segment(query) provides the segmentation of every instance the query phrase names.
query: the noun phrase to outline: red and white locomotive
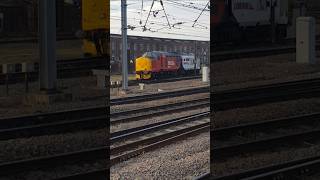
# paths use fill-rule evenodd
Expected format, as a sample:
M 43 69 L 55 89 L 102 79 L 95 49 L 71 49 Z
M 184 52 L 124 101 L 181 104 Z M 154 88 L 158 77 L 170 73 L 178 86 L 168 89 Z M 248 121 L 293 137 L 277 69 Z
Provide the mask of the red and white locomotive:
M 187 54 L 179 55 L 178 53 L 174 53 L 158 51 L 152 51 L 150 52 L 146 52 L 143 56 L 136 59 L 135 62 L 136 75 L 136 79 L 155 79 L 163 77 L 169 77 L 182 75 L 189 74 L 192 72 L 199 73 L 200 67 L 200 60 L 196 61 L 194 54 Z

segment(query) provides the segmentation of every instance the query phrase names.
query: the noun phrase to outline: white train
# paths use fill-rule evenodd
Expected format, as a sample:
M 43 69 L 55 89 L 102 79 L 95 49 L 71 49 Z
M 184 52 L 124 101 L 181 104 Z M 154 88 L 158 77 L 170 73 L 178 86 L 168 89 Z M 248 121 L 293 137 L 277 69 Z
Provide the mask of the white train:
M 290 0 L 214 0 L 213 3 L 213 12 L 211 18 L 212 28 L 211 41 L 214 42 L 239 41 L 267 39 L 270 39 L 272 30 L 272 22 L 274 22 L 275 32 L 275 37 L 278 39 L 282 39 L 286 37 L 287 28 L 288 24 L 288 9 Z
M 200 70 L 201 66 L 200 68 L 200 61 L 198 58 L 196 61 L 194 54 L 185 54 L 181 55 L 182 66 L 185 73 L 194 73 L 194 71 L 195 69 L 197 74 L 198 74 Z

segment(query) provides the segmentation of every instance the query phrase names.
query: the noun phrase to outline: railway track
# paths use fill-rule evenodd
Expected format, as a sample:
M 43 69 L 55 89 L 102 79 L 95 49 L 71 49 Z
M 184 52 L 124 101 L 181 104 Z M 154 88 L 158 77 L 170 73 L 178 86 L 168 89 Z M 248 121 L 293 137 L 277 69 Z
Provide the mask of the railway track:
M 110 147 L 106 146 L 102 147 L 81 150 L 74 152 L 59 154 L 48 156 L 32 158 L 18 161 L 14 161 L 0 164 L 0 176 L 4 176 L 16 173 L 35 170 L 42 171 L 43 169 L 52 168 L 64 165 L 68 166 L 69 165 L 77 164 L 77 165 L 82 163 L 87 164 L 91 162 L 95 163 L 96 162 L 107 158 L 107 153 Z M 9 123 L 14 122 L 13 119 L 7 121 L 6 127 L 14 126 L 16 124 L 25 123 L 29 120 L 33 120 L 37 123 L 45 121 L 58 123 L 56 118 L 63 117 L 67 118 L 74 129 L 78 129 L 77 125 L 74 125 L 72 119 L 76 119 L 80 122 L 79 117 L 86 115 L 87 117 L 96 115 L 99 116 L 107 109 L 103 108 L 96 109 L 86 109 L 84 113 L 81 113 L 82 110 L 78 110 L 71 113 L 70 112 L 53 113 L 49 115 L 48 114 L 40 116 L 31 116 L 23 118 L 16 118 L 14 124 Z M 115 140 L 124 139 L 126 134 L 131 133 L 131 137 L 136 137 L 139 133 L 139 135 L 143 134 L 143 131 L 151 133 L 152 130 L 160 129 L 166 127 L 171 127 L 178 124 L 187 123 L 186 120 L 180 119 L 180 123 L 177 119 L 170 122 L 167 121 L 166 124 L 153 124 L 153 126 L 149 125 L 146 131 L 147 126 L 133 129 L 123 131 L 112 134 L 111 137 Z M 64 177 L 61 179 L 71 179 L 79 177 L 86 177 L 90 178 L 97 177 L 102 177 L 106 174 L 106 169 L 102 169 L 85 172 Z M 39 126 L 41 132 L 37 132 L 40 130 L 35 128 L 33 133 L 48 133 L 48 129 Z M 185 101 L 187 102 L 175 104 L 175 107 L 184 106 L 196 101 Z M 11 132 L 11 136 L 21 136 L 26 137 L 25 133 L 17 132 Z M 197 106 L 201 106 L 200 103 L 204 106 L 204 101 L 208 106 L 208 99 L 202 98 Z M 68 126 L 64 124 L 52 128 L 58 128 L 61 132 L 61 128 L 65 128 L 70 130 Z M 106 124 L 106 117 L 104 116 L 100 123 L 104 122 Z M 177 134 L 181 138 L 185 137 L 181 132 Z M 4 140 L 5 138 L 0 131 L 0 135 Z M 137 112 L 139 110 L 132 110 L 131 113 Z M 175 140 L 179 137 L 175 137 L 171 141 Z M 32 133 L 28 132 L 29 137 Z M 185 133 L 191 135 L 191 132 Z M 67 113 L 66 117 L 63 113 Z M 169 143 L 168 139 L 165 143 Z M 161 145 L 165 145 L 163 141 Z M 25 130 L 30 130 L 30 127 Z M 199 117 L 205 115 L 198 115 Z M 43 165 L 48 163 L 48 165 Z M 116 114 L 120 115 L 121 113 Z M 67 163 L 63 162 L 67 161 Z
M 40 170 L 52 167 L 56 167 L 64 165 L 71 165 L 75 163 L 79 165 L 79 161 L 85 163 L 95 162 L 106 158 L 109 147 L 103 147 L 88 149 L 75 152 L 66 153 L 28 159 L 24 160 L 5 163 L 0 164 L 0 176 L 10 175 L 10 174 L 36 170 Z M 163 145 L 177 140 L 177 139 L 186 137 L 189 135 L 199 133 L 202 126 L 202 132 L 204 129 L 204 125 L 202 121 L 202 124 L 193 122 L 193 126 L 191 128 L 190 123 L 200 117 L 208 116 L 210 113 L 202 113 L 189 117 L 172 120 L 164 123 L 151 126 L 140 127 L 140 130 L 135 129 L 131 129 L 116 133 L 111 135 L 111 141 L 113 142 L 123 140 L 130 134 L 130 138 L 139 136 L 144 135 L 147 131 L 150 135 L 152 131 L 184 124 L 189 126 L 183 130 L 179 130 L 170 133 L 171 138 L 166 140 L 162 139 L 163 137 L 168 136 L 167 138 L 169 138 L 168 133 L 167 135 L 157 136 L 163 140 L 159 144 Z M 62 179 L 70 179 L 84 175 L 88 177 L 102 177 L 104 173 L 106 173 L 105 169 L 100 170 L 96 170 L 79 174 L 68 176 Z M 149 148 L 145 147 L 143 151 L 154 150 L 156 144 L 148 145 Z M 155 139 L 153 136 L 153 142 L 159 141 L 159 139 Z M 209 126 L 207 125 L 205 129 L 208 131 Z M 121 147 L 117 147 L 118 153 Z M 112 153 L 113 153 L 115 149 L 111 149 Z M 122 159 L 126 155 L 121 155 Z M 131 146 L 127 144 L 125 147 Z M 113 159 L 113 163 L 117 160 Z M 151 143 L 150 139 L 148 143 Z M 142 152 L 141 148 L 139 152 Z M 190 130 L 194 130 L 190 132 Z M 122 148 L 125 146 L 121 146 Z M 137 149 L 135 152 L 137 153 Z
M 89 109 L 81 109 L 54 113 L 42 114 L 20 117 L 5 119 L 1 119 L 2 125 L 0 131 L 0 139 L 16 138 L 30 136 L 35 136 L 43 134 L 44 132 L 53 134 L 63 132 L 67 130 L 73 131 L 88 129 L 93 129 L 107 125 L 106 120 L 109 110 L 105 107 L 96 107 Z M 311 80 L 283 83 L 269 85 L 250 88 L 222 91 L 213 93 L 215 103 L 214 110 L 218 111 L 236 107 L 248 106 L 256 104 L 308 97 L 314 97 L 319 95 L 320 87 L 320 80 L 318 79 Z M 136 109 L 134 110 L 111 114 L 111 120 L 110 124 L 112 125 L 124 122 L 128 122 L 165 113 L 169 113 L 181 111 L 185 109 L 199 108 L 202 107 L 209 106 L 209 98 L 204 98 L 197 101 L 183 102 L 176 104 L 152 107 L 145 109 Z M 209 91 L 209 87 L 204 87 L 200 88 L 196 88 L 148 95 L 130 97 L 115 99 L 111 99 L 110 105 L 117 105 L 135 103 L 140 103 L 146 101 L 156 100 L 166 98 L 182 96 L 194 94 L 205 93 Z M 145 112 L 140 115 L 139 112 Z
M 309 157 L 303 158 L 285 162 L 253 169 L 243 171 L 236 173 L 217 177 L 213 177 L 208 173 L 194 179 L 198 180 L 220 180 L 224 179 L 237 180 L 258 180 L 281 179 L 305 179 L 311 175 L 318 173 L 319 168 L 320 164 L 320 156 L 311 156 Z
M 208 131 L 210 127 L 210 120 L 209 118 L 210 112 L 205 112 L 189 116 L 178 118 L 173 119 L 151 125 L 147 125 L 143 127 L 129 129 L 115 133 L 117 134 L 112 133 L 110 140 L 111 145 L 110 156 L 111 166 L 121 162 L 145 152 L 151 151 L 176 141 L 199 133 Z
M 75 132 L 96 129 L 107 128 L 108 121 L 107 120 L 108 116 L 106 107 L 99 108 L 96 108 L 80 110 L 70 111 L 65 112 L 34 116 L 16 118 L 2 119 L 3 125 L 0 129 L 0 140 L 6 140 L 10 139 L 23 138 L 46 135 Z M 110 125 L 141 120 L 165 113 L 171 113 L 184 111 L 188 109 L 198 109 L 203 107 L 207 107 L 210 105 L 209 98 L 204 98 L 202 99 L 169 104 L 166 108 L 166 105 L 152 107 L 144 109 L 138 109 L 109 114 L 111 118 Z M 135 113 L 140 113 L 139 115 L 135 115 Z
M 210 112 L 206 112 L 204 113 L 174 120 L 163 122 L 159 124 L 150 125 L 136 129 L 127 130 L 111 134 L 111 141 L 112 145 L 111 154 L 112 154 L 111 161 L 113 165 L 143 152 L 151 151 L 158 147 L 160 147 L 186 137 L 208 131 L 210 127 L 209 119 L 208 117 Z M 98 156 L 99 152 L 103 153 L 104 156 L 109 149 L 109 147 L 101 147 L 96 149 L 89 149 L 81 151 L 44 157 L 35 158 L 19 161 L 5 163 L 0 165 L 0 172 L 9 173 L 10 171 L 5 170 L 14 168 L 14 171 L 18 171 L 40 167 L 41 164 L 50 162 L 54 165 L 63 159 L 62 163 L 69 158 L 71 163 L 81 156 L 93 160 L 99 160 L 103 155 Z M 239 96 L 244 97 L 250 93 L 254 98 L 248 100 L 263 102 L 258 99 L 261 98 L 268 99 L 268 96 L 260 96 L 259 92 L 264 91 L 266 94 L 265 87 L 277 88 L 282 93 L 286 92 L 286 95 L 293 95 L 283 90 L 288 87 L 288 83 L 282 83 L 282 84 L 263 86 L 265 88 L 249 88 L 248 91 L 240 90 L 221 92 L 224 96 L 216 96 L 216 100 L 221 103 L 228 101 L 228 103 L 238 103 L 246 100 L 241 97 L 239 102 Z M 297 138 L 309 137 L 312 135 L 320 135 L 320 130 L 315 130 L 298 132 L 286 136 L 270 139 L 264 139 L 264 144 L 270 145 L 278 142 L 290 142 L 289 139 L 296 142 Z M 215 152 L 223 157 L 223 154 L 228 154 L 228 149 L 236 149 L 240 150 L 251 144 L 252 147 L 256 147 L 258 142 L 253 140 L 244 143 L 231 146 L 224 146 L 216 147 Z M 99 115 L 99 113 L 106 113 L 105 109 L 96 110 L 89 110 L 85 113 L 79 113 L 84 110 L 79 110 L 72 113 L 65 118 L 76 119 L 86 114 L 88 116 Z M 131 103 L 135 102 L 139 102 L 143 100 L 151 100 L 156 98 L 147 98 L 151 95 L 147 95 L 145 99 L 141 96 L 137 98 L 126 98 L 114 101 L 114 104 L 123 104 L 127 102 Z M 308 82 L 302 81 L 299 83 L 289 83 L 289 87 L 293 84 L 302 86 L 306 86 L 306 83 L 309 84 L 307 93 L 310 93 L 310 89 L 317 90 L 318 80 L 306 81 Z M 50 123 L 58 118 L 60 115 L 54 114 L 38 116 L 34 123 L 46 121 Z M 9 123 L 6 127 L 15 127 L 15 123 L 18 124 L 22 122 L 27 123 L 26 119 L 32 120 L 36 117 L 29 116 L 31 117 L 19 119 L 17 116 L 16 121 L 9 120 L 12 124 Z M 191 94 L 196 92 L 200 93 L 208 92 L 209 88 L 207 87 L 193 91 L 187 90 L 187 92 Z M 240 127 L 233 127 L 233 129 L 228 129 L 220 130 L 220 135 L 227 131 L 232 132 L 239 131 Z M 181 96 L 186 94 L 180 91 L 177 94 L 170 92 L 166 97 L 171 97 L 175 95 Z M 250 134 L 253 128 L 258 131 L 257 124 L 251 124 Z M 279 121 L 275 123 L 268 122 L 271 124 L 275 124 L 279 127 Z M 307 88 L 300 88 L 300 94 Z M 265 122 L 262 129 L 266 129 L 267 125 Z M 163 94 L 157 98 L 165 98 Z M 243 126 L 241 132 L 243 133 L 245 129 Z M 293 121 L 291 118 L 290 122 L 293 126 Z M 269 125 L 272 130 L 273 128 L 274 125 Z M 251 93 L 256 91 L 257 95 Z M 22 133 L 11 133 L 14 134 L 24 134 Z M 310 83 L 314 85 L 314 89 L 310 84 Z M 277 100 L 282 100 L 282 98 L 277 98 Z M 227 135 L 223 135 L 224 137 L 228 137 Z M 104 121 L 99 122 L 106 122 L 104 117 Z M 219 134 L 219 131 L 214 132 Z M 280 93 L 283 97 L 285 95 Z M 307 122 L 305 119 L 303 122 Z M 274 97 L 269 94 L 269 96 Z M 130 137 L 132 141 L 130 142 Z
M 155 116 L 157 116 L 165 114 L 175 113 L 189 110 L 193 110 L 206 107 L 210 107 L 210 98 L 208 97 L 204 97 L 206 98 L 201 98 L 197 99 L 184 101 L 176 103 L 172 103 L 163 105 L 149 107 L 145 108 L 141 108 L 113 113 L 111 113 L 110 118 L 110 123 L 111 125 L 115 125 L 120 123 L 124 123 L 141 120 Z
M 192 88 L 187 89 L 172 91 L 164 92 L 151 94 L 145 95 L 133 96 L 122 98 L 110 99 L 110 105 L 119 105 L 135 103 L 139 103 L 147 101 L 156 100 L 173 97 L 178 97 L 195 94 L 204 93 L 209 93 L 210 87 L 208 86 L 202 86 L 204 87 Z
M 223 176 L 215 177 L 211 176 L 210 173 L 203 174 L 203 175 L 194 179 L 196 180 L 220 180 L 224 179 L 237 180 L 258 180 L 281 179 L 303 179 L 313 174 L 318 173 L 319 168 L 320 164 L 320 156 L 311 156 L 309 157 L 303 158 L 285 162 L 272 165 L 268 165 L 266 166 L 253 169 L 245 170 L 240 172 L 227 175 Z
M 36 170 L 40 171 L 45 169 L 64 166 L 68 165 L 79 164 L 95 163 L 105 159 L 105 167 L 107 167 L 107 162 L 108 154 L 107 156 L 108 147 L 98 147 L 96 148 L 87 149 L 74 152 L 64 153 L 46 156 L 31 158 L 27 159 L 8 162 L 4 163 L 0 163 L 0 176 L 8 176 L 13 174 Z
M 256 171 L 256 175 L 249 177 L 245 178 L 246 180 L 261 179 L 259 180 L 268 179 L 281 179 L 279 178 L 285 179 L 283 178 L 290 179 L 306 179 L 314 174 L 315 174 L 319 173 L 320 161 L 320 156 L 313 156 L 315 157 L 310 157 L 285 163 L 272 166 L 264 167 L 265 168 L 260 168 L 260 173 Z
M 215 103 L 213 107 L 215 111 L 219 111 L 237 107 L 247 107 L 260 104 L 274 102 L 290 100 L 302 98 L 319 97 L 320 93 L 320 78 L 315 79 L 311 79 L 295 81 L 279 83 L 258 86 L 245 88 L 236 89 L 219 91 L 214 91 L 213 92 L 214 88 L 211 89 L 211 96 L 214 97 L 214 101 Z
M 258 122 L 223 128 L 218 128 L 212 131 L 215 141 L 211 151 L 213 161 L 226 161 L 234 156 L 238 156 L 244 153 L 245 154 L 273 151 L 280 148 L 304 147 L 307 143 L 310 146 L 317 144 L 318 138 L 320 134 L 320 125 L 318 121 L 320 117 L 320 113 L 313 113 L 315 114 L 310 114 L 291 117 Z M 290 177 L 298 177 L 303 174 L 304 171 L 297 171 L 298 169 L 302 170 L 310 168 L 314 168 L 318 170 L 320 163 L 320 156 L 309 156 L 311 157 L 280 163 L 276 163 L 262 167 L 242 171 L 232 174 L 228 174 L 221 176 L 212 176 L 208 173 L 196 178 L 197 179 L 210 179 L 215 180 L 230 179 L 234 180 L 239 179 L 268 179 Z
M 110 178 L 109 168 L 105 167 L 98 170 L 91 170 L 93 171 L 79 173 L 55 179 L 52 180 L 67 180 L 84 179 L 106 179 Z
M 0 131 L 0 140 L 4 140 L 20 138 L 25 138 L 35 136 L 59 134 L 69 132 L 74 132 L 97 129 L 107 127 L 109 123 L 107 120 L 109 117 L 109 109 L 103 105 L 99 107 L 87 108 L 83 108 L 52 113 L 45 113 L 19 117 L 5 118 L 0 119 L 1 124 Z M 209 98 L 200 99 L 165 105 L 119 112 L 110 114 L 111 119 L 110 124 L 113 125 L 125 122 L 129 122 L 135 120 L 158 115 L 162 113 L 167 113 L 180 112 L 186 109 L 195 108 L 207 107 L 210 105 Z M 184 91 L 182 90 L 175 94 L 175 92 L 163 93 L 158 98 L 166 98 L 178 96 L 183 96 L 187 94 L 207 92 L 205 87 L 204 89 L 199 88 L 195 91 L 189 90 Z M 144 96 L 140 96 L 136 99 L 133 97 L 129 98 L 129 103 L 134 101 L 139 102 L 151 100 L 157 100 L 156 96 L 150 99 L 143 99 Z M 128 98 L 120 99 L 116 102 L 128 101 Z
M 138 128 L 125 130 L 111 135 L 111 143 L 122 141 L 126 139 L 130 136 L 130 138 L 137 137 L 143 135 L 157 133 L 156 130 L 168 130 L 168 128 L 175 129 L 178 124 L 180 128 L 184 126 L 184 129 L 179 129 L 173 132 L 168 133 L 155 136 L 147 140 L 141 141 L 139 142 L 140 146 L 144 143 L 144 148 L 135 149 L 134 154 L 153 150 L 157 147 L 160 147 L 170 143 L 175 142 L 179 139 L 182 139 L 191 135 L 197 134 L 201 132 L 209 130 L 209 118 L 205 121 L 195 122 L 199 118 L 208 116 L 209 112 L 181 118 L 179 118 L 161 123 Z M 39 157 L 16 161 L 9 162 L 0 164 L 0 176 L 2 176 L 29 171 L 37 170 L 40 171 L 44 169 L 81 163 L 80 162 L 87 164 L 91 162 L 95 162 L 106 158 L 109 147 L 103 147 L 81 150 L 80 151 L 53 155 L 49 156 Z M 106 172 L 106 168 L 101 170 L 97 170 L 71 175 L 61 179 L 70 179 L 83 176 L 88 177 L 102 177 Z M 130 151 L 130 154 L 126 153 L 111 159 L 113 163 L 120 162 L 126 158 L 132 157 L 134 151 Z M 120 152 L 124 152 L 124 148 L 133 148 L 133 143 L 116 147 L 115 149 L 111 149 L 111 154 L 115 153 L 115 151 Z
M 168 82 L 173 82 L 185 80 L 189 80 L 198 79 L 200 80 L 201 76 L 197 75 L 188 75 L 190 76 L 185 76 L 174 78 L 165 78 L 152 80 L 142 81 L 133 80 L 129 80 L 128 83 L 130 86 L 137 85 L 140 83 L 151 84 L 161 83 Z
M 216 129 L 212 131 L 215 141 L 212 151 L 216 160 L 229 158 L 235 155 L 239 155 L 239 152 L 243 152 L 247 153 L 261 151 L 270 150 L 270 149 L 285 145 L 295 145 L 299 144 L 298 142 L 312 141 L 312 139 L 317 138 L 320 133 L 320 124 L 317 122 L 320 117 L 320 113 L 311 114 L 293 117 L 272 120 L 240 125 L 231 127 L 221 128 Z
M 315 114 L 310 114 L 286 118 L 258 122 L 223 128 L 218 128 L 212 131 L 215 141 L 211 150 L 213 161 L 225 161 L 230 158 L 244 154 L 273 151 L 280 148 L 305 147 L 307 142 L 311 147 L 313 143 L 315 145 L 320 134 L 320 125 L 318 121 L 320 117 L 320 113 L 313 113 Z M 207 174 L 198 179 L 240 179 L 245 178 L 266 172 L 270 170 L 274 170 L 279 169 L 282 165 L 277 164 L 277 165 L 268 166 L 251 170 L 248 170 L 233 174 L 229 174 L 217 177 L 211 177 Z M 291 164 L 293 163 L 286 162 L 285 164 Z

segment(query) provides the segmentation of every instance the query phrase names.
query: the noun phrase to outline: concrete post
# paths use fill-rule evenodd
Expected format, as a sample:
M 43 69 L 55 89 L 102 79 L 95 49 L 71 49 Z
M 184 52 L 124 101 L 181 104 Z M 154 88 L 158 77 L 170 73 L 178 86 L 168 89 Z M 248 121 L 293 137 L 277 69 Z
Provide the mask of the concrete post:
M 204 82 L 208 82 L 209 80 L 209 76 L 208 67 L 204 66 L 202 68 L 202 81 Z
M 56 89 L 57 70 L 56 65 L 56 0 L 39 0 L 39 35 L 40 65 L 39 75 L 40 81 L 40 90 L 48 92 L 57 90 Z
M 300 17 L 298 18 L 297 19 L 297 25 L 296 30 L 297 28 L 296 35 L 296 62 L 301 63 L 307 63 L 314 64 L 316 60 L 316 56 L 315 45 L 316 45 L 315 38 L 316 40 L 315 31 L 315 24 L 316 26 L 315 19 L 312 17 Z

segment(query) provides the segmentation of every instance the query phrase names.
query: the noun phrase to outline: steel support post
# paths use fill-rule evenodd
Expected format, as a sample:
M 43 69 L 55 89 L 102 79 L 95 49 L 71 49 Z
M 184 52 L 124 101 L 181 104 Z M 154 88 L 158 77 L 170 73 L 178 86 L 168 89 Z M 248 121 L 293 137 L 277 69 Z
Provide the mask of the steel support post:
M 128 72 L 127 47 L 127 4 L 126 0 L 121 0 L 121 13 L 122 31 L 122 88 L 124 91 L 128 89 Z
M 40 81 L 40 90 L 48 92 L 55 91 L 56 89 L 57 70 L 56 63 L 56 0 L 38 0 L 39 6 L 39 39 L 40 61 L 39 77 Z

